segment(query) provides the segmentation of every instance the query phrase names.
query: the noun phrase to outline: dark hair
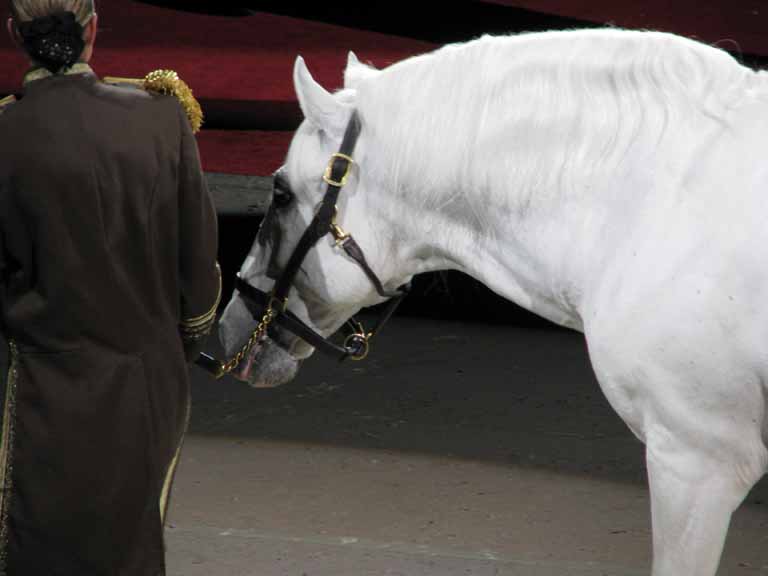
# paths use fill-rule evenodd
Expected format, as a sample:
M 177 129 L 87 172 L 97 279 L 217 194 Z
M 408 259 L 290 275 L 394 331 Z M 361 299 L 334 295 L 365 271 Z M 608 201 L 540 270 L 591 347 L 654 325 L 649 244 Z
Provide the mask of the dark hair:
M 63 11 L 54 13 L 31 20 L 16 23 L 25 49 L 33 60 L 40 64 L 53 73 L 59 72 L 62 68 L 70 67 L 78 61 L 85 47 L 83 36 L 84 28 L 77 20 L 75 14 L 70 11 Z

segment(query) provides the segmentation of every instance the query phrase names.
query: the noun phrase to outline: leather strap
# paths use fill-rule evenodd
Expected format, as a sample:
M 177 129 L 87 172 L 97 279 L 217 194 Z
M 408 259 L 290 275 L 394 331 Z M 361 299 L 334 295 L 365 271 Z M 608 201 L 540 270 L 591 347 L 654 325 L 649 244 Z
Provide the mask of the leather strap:
M 386 291 L 378 277 L 369 266 L 362 250 L 352 236 L 348 236 L 341 245 L 347 255 L 358 264 L 374 286 L 379 295 L 386 298 L 394 298 L 402 295 L 400 289 L 396 292 L 390 292 Z
M 321 351 L 332 356 L 345 357 L 350 354 L 346 349 L 333 343 L 311 329 L 292 312 L 287 309 L 276 316 L 274 323 L 294 334 Z M 268 304 L 271 295 L 256 288 L 244 280 L 238 275 L 235 279 L 235 287 L 241 294 L 245 296 L 244 300 L 254 318 L 259 317 Z M 254 309 L 258 305 L 261 309 Z
M 367 353 L 368 339 L 376 333 L 392 315 L 399 304 L 409 291 L 409 286 L 400 287 L 396 292 L 389 292 L 385 290 L 380 280 L 368 263 L 361 248 L 350 235 L 343 239 L 341 246 L 347 255 L 358 264 L 374 286 L 378 294 L 389 300 L 373 330 L 367 333 L 355 333 L 353 338 L 348 338 L 345 346 L 340 346 L 323 337 L 303 322 L 285 306 L 291 287 L 300 268 L 308 253 L 321 238 L 330 233 L 335 219 L 339 194 L 349 172 L 351 159 L 361 127 L 357 111 L 353 111 L 338 153 L 334 155 L 324 178 L 328 185 L 325 195 L 314 217 L 300 238 L 285 267 L 275 283 L 271 295 L 259 290 L 237 275 L 235 281 L 235 286 L 242 296 L 252 315 L 257 319 L 269 305 L 276 302 L 282 305 L 275 313 L 273 322 L 299 337 L 319 350 L 343 360 L 349 357 L 361 357 L 362 346 Z M 353 325 L 358 323 L 353 319 Z
M 272 295 L 279 301 L 284 301 L 287 297 L 296 275 L 307 254 L 318 241 L 330 232 L 331 224 L 335 215 L 338 197 L 341 190 L 341 186 L 329 183 L 326 193 L 319 208 L 310 224 L 300 239 L 287 264 L 274 286 Z M 348 124 L 339 151 L 340 155 L 351 156 L 354 150 L 361 128 L 359 117 L 355 109 Z M 336 155 L 331 163 L 330 180 L 340 182 L 349 169 L 348 161 Z
M 316 332 L 309 327 L 291 311 L 287 310 L 277 315 L 274 322 L 295 335 L 325 354 L 336 357 L 341 361 L 354 354 L 355 350 L 339 346 Z M 244 297 L 244 301 L 254 317 L 259 317 L 270 301 L 271 295 L 253 286 L 237 275 L 235 279 L 235 287 Z M 388 321 L 404 297 L 408 293 L 409 287 L 403 287 L 402 291 L 397 294 L 394 299 L 388 302 L 375 326 L 369 333 L 373 336 Z

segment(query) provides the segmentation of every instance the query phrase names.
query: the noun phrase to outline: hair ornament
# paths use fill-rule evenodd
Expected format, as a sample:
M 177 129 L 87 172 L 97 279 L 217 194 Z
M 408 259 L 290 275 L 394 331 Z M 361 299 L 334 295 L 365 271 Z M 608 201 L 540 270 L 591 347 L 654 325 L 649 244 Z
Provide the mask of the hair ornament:
M 46 16 L 23 22 L 16 22 L 21 37 L 23 45 L 31 57 L 52 73 L 57 73 L 63 68 L 69 68 L 77 62 L 85 47 L 85 42 L 82 37 L 84 29 L 77 20 L 73 12 L 68 11 L 52 13 Z

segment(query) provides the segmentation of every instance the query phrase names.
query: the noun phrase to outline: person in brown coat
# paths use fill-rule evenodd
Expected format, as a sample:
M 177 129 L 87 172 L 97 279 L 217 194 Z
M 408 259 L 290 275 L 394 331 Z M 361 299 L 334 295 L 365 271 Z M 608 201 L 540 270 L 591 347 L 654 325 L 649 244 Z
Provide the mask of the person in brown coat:
M 190 410 L 188 362 L 195 358 L 213 323 L 220 294 L 216 219 L 188 118 L 176 98 L 103 83 L 88 66 L 98 26 L 92 0 L 10 0 L 9 33 L 30 57 L 33 67 L 24 79 L 23 96 L 0 111 L 0 322 L 10 346 L 10 366 L 4 388 L 0 452 L 0 574 L 15 576 L 156 576 L 164 574 L 163 522 L 174 469 Z

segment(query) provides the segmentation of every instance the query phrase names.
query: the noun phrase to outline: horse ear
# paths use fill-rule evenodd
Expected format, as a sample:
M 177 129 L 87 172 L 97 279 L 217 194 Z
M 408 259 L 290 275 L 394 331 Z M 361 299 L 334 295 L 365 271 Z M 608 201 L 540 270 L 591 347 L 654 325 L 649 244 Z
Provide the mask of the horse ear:
M 298 56 L 295 62 L 293 77 L 295 90 L 300 106 L 305 118 L 321 129 L 332 135 L 338 136 L 343 134 L 349 115 L 348 107 L 339 101 L 329 92 L 316 82 L 310 73 L 302 57 Z
M 354 53 L 351 50 L 348 54 L 347 66 L 344 75 L 344 84 L 345 88 L 356 89 L 361 82 L 369 78 L 376 76 L 381 72 L 372 66 L 361 63 Z
M 347 66 L 348 68 L 357 65 L 361 63 L 354 52 L 350 50 L 348 53 Z

